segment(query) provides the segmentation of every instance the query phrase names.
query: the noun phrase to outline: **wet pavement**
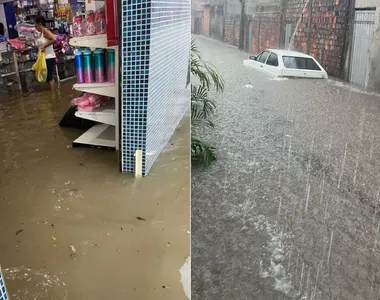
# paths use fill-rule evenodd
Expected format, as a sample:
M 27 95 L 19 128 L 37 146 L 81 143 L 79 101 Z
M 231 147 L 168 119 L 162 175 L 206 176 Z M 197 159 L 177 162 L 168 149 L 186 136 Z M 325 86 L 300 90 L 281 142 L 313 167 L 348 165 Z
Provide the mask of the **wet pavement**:
M 332 80 L 277 80 L 242 65 L 248 54 L 216 41 L 197 37 L 197 43 L 205 59 L 216 65 L 226 82 L 225 93 L 213 95 L 217 101 L 216 129 L 205 136 L 218 150 L 219 159 L 209 170 L 192 172 L 192 300 L 304 299 L 324 300 L 331 299 L 359 300 L 380 299 L 380 243 L 378 239 L 380 224 L 380 142 L 378 132 L 380 125 L 380 97 Z
M 189 136 L 189 118 L 185 117 L 168 146 L 160 156 L 148 177 L 136 181 L 133 176 L 119 173 L 118 158 L 114 151 L 84 148 L 72 148 L 70 143 L 81 134 L 81 130 L 59 128 L 57 124 L 68 107 L 69 102 L 76 94 L 71 89 L 72 83 L 66 82 L 58 93 L 52 94 L 48 91 L 36 91 L 24 97 L 20 97 L 17 92 L 1 96 L 0 106 L 0 260 L 9 292 L 13 300 L 47 299 L 51 300 L 76 299 L 187 299 L 181 281 L 180 269 L 190 254 L 189 209 L 190 178 L 188 142 Z

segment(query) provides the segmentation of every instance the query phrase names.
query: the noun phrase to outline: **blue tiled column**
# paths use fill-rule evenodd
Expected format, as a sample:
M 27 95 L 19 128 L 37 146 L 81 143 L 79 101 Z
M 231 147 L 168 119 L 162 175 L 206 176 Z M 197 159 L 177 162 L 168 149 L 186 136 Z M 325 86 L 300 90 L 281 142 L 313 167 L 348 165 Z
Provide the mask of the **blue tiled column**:
M 167 143 L 185 112 L 190 106 L 190 98 L 186 85 L 191 39 L 190 0 L 169 0 L 163 1 L 141 0 L 122 1 L 122 48 L 121 52 L 122 62 L 121 127 L 122 172 L 134 172 L 134 155 L 136 150 L 143 150 L 143 175 L 147 174 L 160 153 Z
M 5 285 L 4 278 L 1 271 L 1 267 L 0 269 L 0 300 L 7 300 L 9 299 Z

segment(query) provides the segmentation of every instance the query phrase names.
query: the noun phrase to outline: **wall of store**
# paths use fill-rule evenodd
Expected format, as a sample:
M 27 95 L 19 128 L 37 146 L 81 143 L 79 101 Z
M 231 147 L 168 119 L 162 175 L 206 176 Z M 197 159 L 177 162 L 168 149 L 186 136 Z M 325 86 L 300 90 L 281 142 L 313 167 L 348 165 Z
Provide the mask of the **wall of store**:
M 165 146 L 185 113 L 190 107 L 190 94 L 187 88 L 187 74 L 190 55 L 191 27 L 191 5 L 190 0 L 177 0 L 169 2 L 165 2 L 154 0 L 143 0 L 137 4 L 132 0 L 123 0 L 121 16 L 128 14 L 128 18 L 122 18 L 122 41 L 121 60 L 122 64 L 121 89 L 121 142 L 122 172 L 135 172 L 135 150 L 142 150 L 143 155 L 142 164 L 142 174 L 146 175 Z

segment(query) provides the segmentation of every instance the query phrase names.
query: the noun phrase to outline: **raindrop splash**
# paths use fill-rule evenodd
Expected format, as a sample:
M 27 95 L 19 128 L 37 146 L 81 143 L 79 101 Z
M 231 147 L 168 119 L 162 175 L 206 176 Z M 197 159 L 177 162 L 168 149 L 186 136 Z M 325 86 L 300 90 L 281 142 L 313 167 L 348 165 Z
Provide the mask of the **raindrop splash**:
M 380 185 L 377 191 L 376 200 L 376 206 L 373 219 L 373 224 L 377 223 L 376 222 L 376 218 L 378 211 L 379 200 L 380 192 Z
M 355 170 L 354 172 L 353 185 L 355 186 L 357 176 L 357 172 L 359 163 L 359 153 L 357 153 L 356 160 Z
M 299 292 L 301 295 L 302 291 L 302 287 L 304 272 L 304 266 L 305 268 L 304 263 L 303 261 L 302 266 L 301 273 L 300 282 Z
M 369 157 L 370 161 L 372 159 L 374 144 L 374 134 L 372 134 L 371 143 L 370 152 Z
M 323 178 L 321 186 L 321 192 L 320 201 L 320 205 L 322 205 L 324 193 L 325 177 L 325 175 L 323 175 Z
M 287 168 L 289 171 L 290 164 L 291 152 L 292 142 L 292 138 L 290 135 L 289 140 L 289 144 L 288 157 L 288 161 Z
M 310 195 L 310 188 L 311 188 L 310 184 L 308 184 L 307 189 L 306 205 L 305 206 L 305 214 L 308 210 L 309 201 Z
M 378 237 L 380 224 L 380 220 L 379 220 L 376 232 L 376 234 L 374 242 L 373 252 L 375 252 L 377 244 Z
M 345 146 L 345 150 L 342 163 L 342 167 L 341 172 L 339 178 L 338 185 L 338 189 L 340 188 L 340 184 L 341 184 L 342 177 L 345 167 L 346 158 L 347 154 L 347 149 L 348 143 L 346 143 Z
M 330 262 L 331 252 L 332 247 L 333 239 L 334 232 L 332 231 L 331 233 L 330 242 L 328 254 L 327 260 L 327 264 L 328 266 Z
M 373 286 L 375 274 L 374 272 L 372 275 L 371 285 L 370 287 L 370 291 L 369 300 L 373 299 L 372 298 Z

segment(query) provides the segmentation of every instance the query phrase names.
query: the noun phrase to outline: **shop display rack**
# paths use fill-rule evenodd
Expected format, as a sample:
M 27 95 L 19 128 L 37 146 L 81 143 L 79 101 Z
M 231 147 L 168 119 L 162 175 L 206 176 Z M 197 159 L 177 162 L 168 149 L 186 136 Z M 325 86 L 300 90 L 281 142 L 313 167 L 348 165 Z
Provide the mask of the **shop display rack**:
M 99 124 L 92 127 L 73 142 L 73 146 L 87 145 L 101 147 L 114 148 L 118 150 L 119 146 L 118 143 L 119 137 L 118 126 L 119 93 L 117 84 L 108 82 L 102 83 L 92 83 L 74 84 L 73 88 L 79 91 L 97 94 L 115 98 L 114 102 L 108 104 L 104 107 L 100 107 L 91 112 L 75 112 L 77 117 L 98 122 Z M 115 50 L 115 57 L 118 57 L 118 46 L 108 46 L 107 35 L 103 34 L 103 35 L 88 36 L 82 37 L 77 37 L 70 39 L 70 45 L 76 47 L 95 49 L 100 48 L 106 49 L 111 48 Z M 119 64 L 118 59 L 115 59 L 115 82 L 118 82 Z

